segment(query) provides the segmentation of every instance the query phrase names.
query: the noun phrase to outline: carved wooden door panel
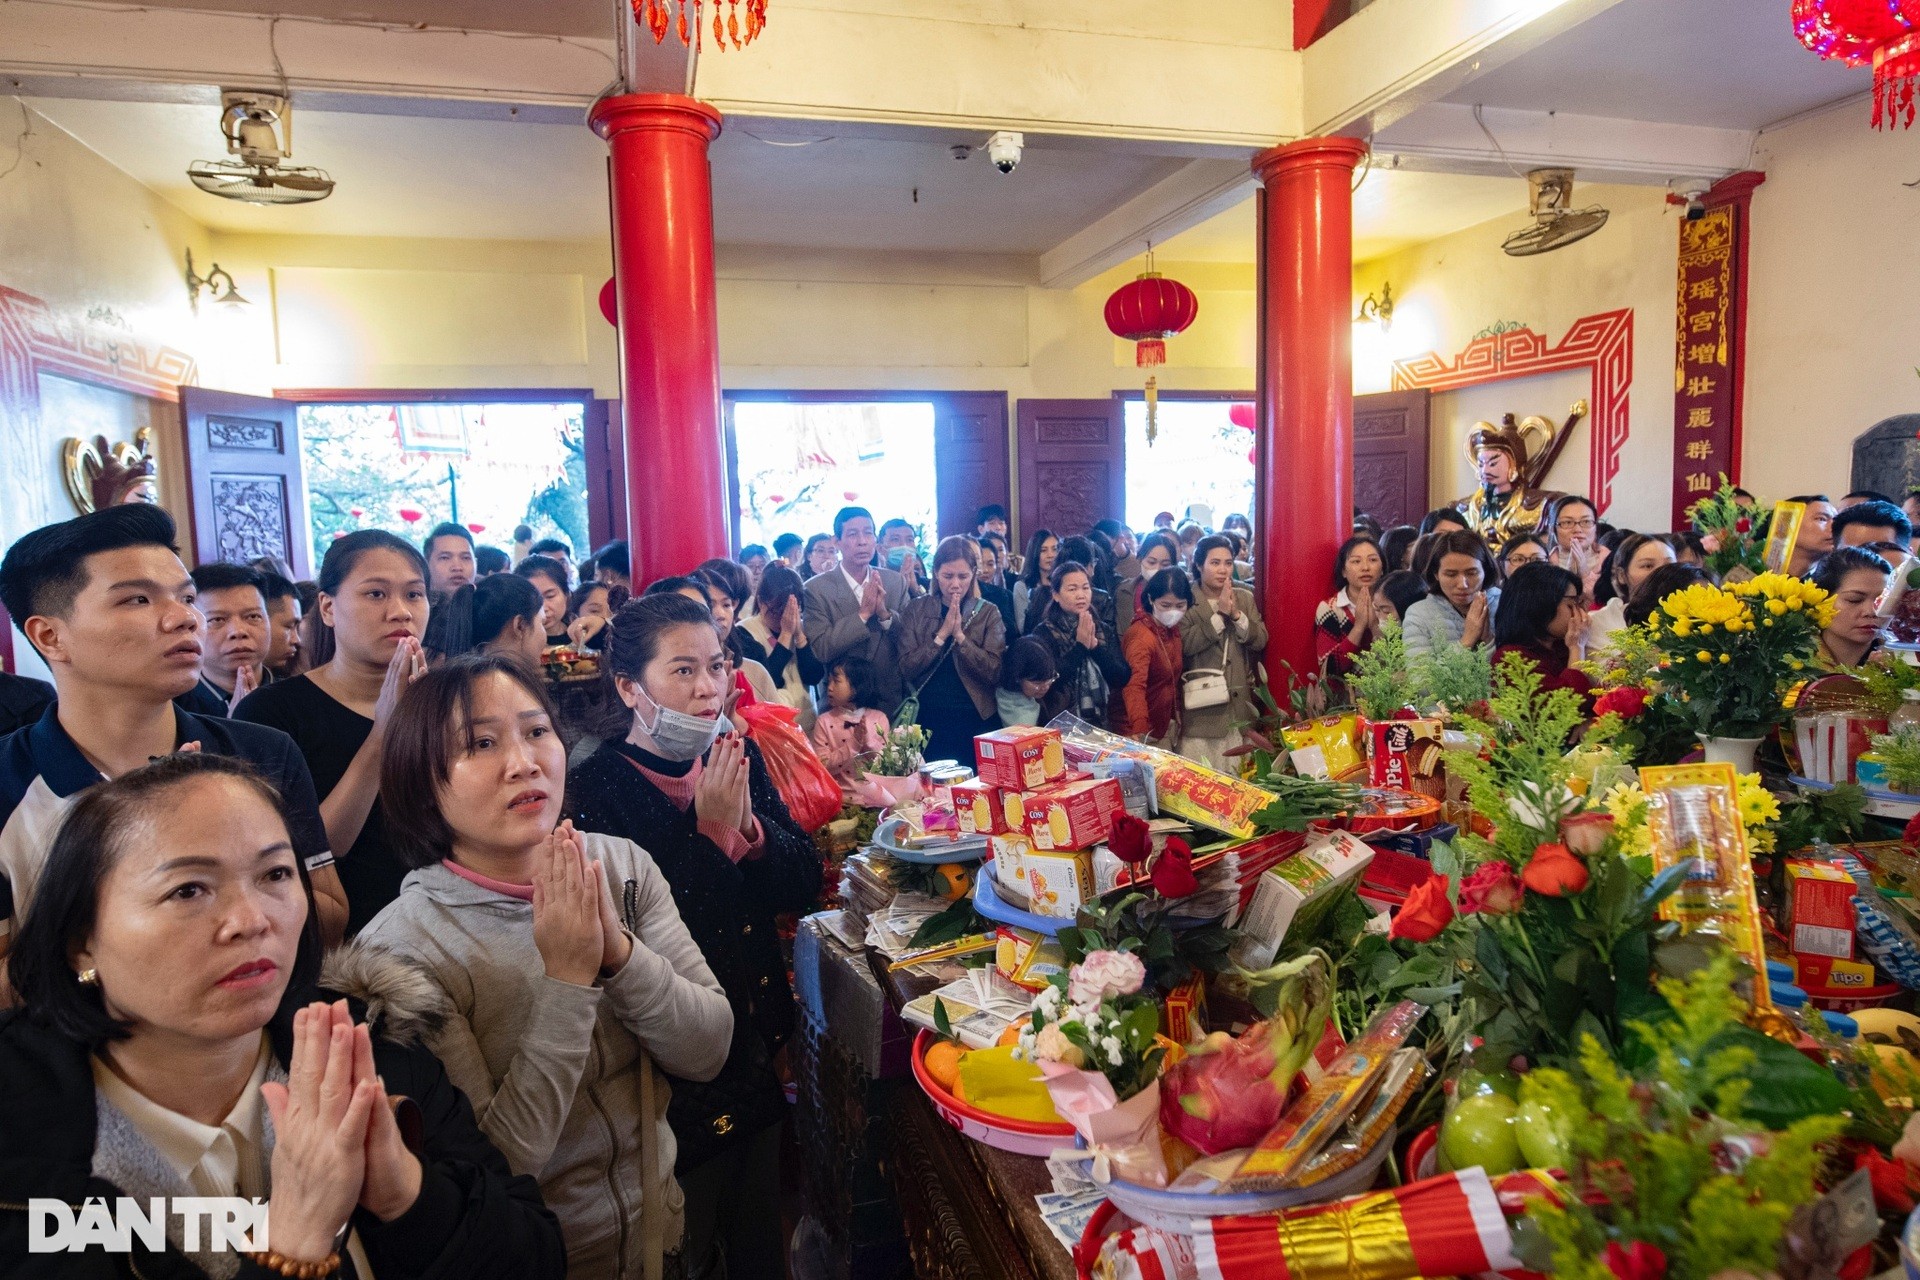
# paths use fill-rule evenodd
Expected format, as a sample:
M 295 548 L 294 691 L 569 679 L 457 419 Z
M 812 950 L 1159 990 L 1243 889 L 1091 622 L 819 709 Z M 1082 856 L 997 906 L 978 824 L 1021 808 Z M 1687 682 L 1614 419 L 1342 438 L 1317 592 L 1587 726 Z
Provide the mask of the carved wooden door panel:
M 586 403 L 583 424 L 583 448 L 587 481 L 586 497 L 589 535 L 593 547 L 601 547 L 610 540 L 628 538 L 628 502 L 624 456 L 624 428 L 620 401 L 595 399 Z M 588 547 L 575 550 L 576 560 L 585 558 L 589 553 Z
M 186 432 L 192 550 L 198 563 L 223 561 L 243 563 L 262 556 L 276 557 L 291 567 L 297 580 L 312 576 L 310 533 L 294 402 L 191 387 L 180 388 L 180 406 Z
M 1354 400 L 1354 503 L 1357 510 L 1372 515 L 1385 529 L 1400 524 L 1417 524 L 1429 509 L 1429 482 L 1431 393 L 1424 389 L 1357 396 Z
M 1048 528 L 1061 537 L 1085 533 L 1098 519 L 1124 519 L 1125 479 L 1125 441 L 1121 403 L 1117 398 L 1099 400 L 1019 400 L 1018 429 L 1020 537 L 1029 539 L 1035 529 Z
M 942 536 L 974 532 L 978 508 L 988 504 L 1010 505 L 1007 397 L 1003 392 L 941 394 L 932 398 L 935 414 L 934 436 L 938 533 Z

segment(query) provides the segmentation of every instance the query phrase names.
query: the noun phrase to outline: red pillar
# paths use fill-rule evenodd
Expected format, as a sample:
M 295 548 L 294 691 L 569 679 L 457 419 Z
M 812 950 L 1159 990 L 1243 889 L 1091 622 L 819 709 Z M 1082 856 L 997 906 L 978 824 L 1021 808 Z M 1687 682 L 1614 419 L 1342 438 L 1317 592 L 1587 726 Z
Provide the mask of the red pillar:
M 1351 529 L 1353 472 L 1351 351 L 1352 297 L 1352 174 L 1368 149 L 1362 141 L 1338 137 L 1307 139 L 1259 153 L 1251 164 L 1265 188 L 1260 230 L 1259 440 L 1257 490 L 1261 608 L 1270 631 L 1266 662 L 1272 679 L 1280 681 L 1282 661 L 1303 676 L 1315 670 L 1313 627 L 1316 605 L 1328 595 L 1331 558 Z
M 588 122 L 609 144 L 612 223 L 621 356 L 629 537 L 635 589 L 662 575 L 686 573 L 705 559 L 730 554 L 728 489 L 722 437 L 709 144 L 720 133 L 722 118 L 713 107 L 677 94 L 630 94 L 603 99 L 593 108 Z

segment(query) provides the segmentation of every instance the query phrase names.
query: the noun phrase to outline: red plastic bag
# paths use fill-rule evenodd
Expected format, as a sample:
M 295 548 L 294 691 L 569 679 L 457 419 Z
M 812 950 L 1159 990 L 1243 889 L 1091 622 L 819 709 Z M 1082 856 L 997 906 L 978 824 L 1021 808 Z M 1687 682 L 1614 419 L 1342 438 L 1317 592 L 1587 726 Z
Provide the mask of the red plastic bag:
M 842 805 L 841 789 L 797 726 L 798 710 L 782 704 L 762 702 L 736 707 L 733 718 L 743 723 L 748 737 L 758 746 L 771 778 L 796 822 L 811 835 L 839 815 Z

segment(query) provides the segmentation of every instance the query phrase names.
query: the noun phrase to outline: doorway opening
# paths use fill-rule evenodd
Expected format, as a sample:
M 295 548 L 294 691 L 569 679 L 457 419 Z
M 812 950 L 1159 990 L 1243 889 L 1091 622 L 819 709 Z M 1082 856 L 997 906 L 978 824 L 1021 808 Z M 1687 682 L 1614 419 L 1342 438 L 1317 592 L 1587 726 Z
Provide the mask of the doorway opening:
M 584 403 L 580 401 L 300 403 L 297 413 L 314 564 L 336 538 L 360 528 L 384 528 L 416 537 L 442 521 L 464 525 L 480 544 L 510 550 L 516 525 L 528 524 L 535 539 L 558 537 L 583 556 L 590 545 Z
M 729 397 L 729 443 L 737 544 L 771 546 L 777 536 L 790 532 L 804 539 L 832 531 L 834 513 L 849 504 L 872 511 L 876 524 L 898 517 L 912 525 L 923 552 L 937 536 L 936 449 L 936 404 L 931 400 L 817 400 Z
M 1171 512 L 1177 521 L 1187 518 L 1190 507 L 1194 518 L 1206 528 L 1217 529 L 1229 514 L 1251 515 L 1254 508 L 1254 421 L 1252 400 L 1160 397 L 1156 438 L 1148 442 L 1145 399 L 1130 395 L 1122 398 L 1126 453 L 1125 508 L 1128 526 L 1137 530 L 1152 530 L 1158 512 Z

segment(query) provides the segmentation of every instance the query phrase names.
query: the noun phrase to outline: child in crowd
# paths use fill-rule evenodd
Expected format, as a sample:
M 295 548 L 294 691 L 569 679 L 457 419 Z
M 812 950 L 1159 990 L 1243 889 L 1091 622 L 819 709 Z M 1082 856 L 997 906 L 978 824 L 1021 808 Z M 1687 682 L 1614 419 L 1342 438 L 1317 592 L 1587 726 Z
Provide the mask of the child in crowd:
M 810 739 L 822 762 L 841 783 L 843 794 L 851 795 L 858 780 L 856 759 L 881 750 L 890 731 L 889 717 L 875 708 L 877 682 L 872 664 L 864 658 L 848 656 L 835 661 L 830 667 L 826 686 L 829 708 L 817 718 Z
M 1018 640 L 1009 648 L 1003 661 L 1001 681 L 996 693 L 999 712 L 1004 725 L 1037 725 L 1040 721 L 1040 701 L 1050 690 L 1059 673 L 1050 646 L 1036 637 L 1028 636 Z

